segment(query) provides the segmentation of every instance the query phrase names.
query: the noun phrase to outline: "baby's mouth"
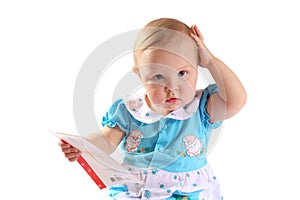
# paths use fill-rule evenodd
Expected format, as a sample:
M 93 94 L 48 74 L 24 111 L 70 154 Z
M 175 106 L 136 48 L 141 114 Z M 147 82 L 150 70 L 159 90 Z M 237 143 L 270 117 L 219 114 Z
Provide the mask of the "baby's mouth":
M 165 101 L 168 103 L 176 103 L 180 101 L 180 99 L 178 98 L 170 98 Z

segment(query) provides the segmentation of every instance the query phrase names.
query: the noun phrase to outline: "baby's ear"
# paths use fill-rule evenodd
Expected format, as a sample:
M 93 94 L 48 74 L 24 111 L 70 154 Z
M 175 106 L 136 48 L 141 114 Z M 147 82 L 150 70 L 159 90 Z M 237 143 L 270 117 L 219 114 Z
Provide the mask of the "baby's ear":
M 132 69 L 132 71 L 140 77 L 140 74 L 137 66 L 133 66 Z

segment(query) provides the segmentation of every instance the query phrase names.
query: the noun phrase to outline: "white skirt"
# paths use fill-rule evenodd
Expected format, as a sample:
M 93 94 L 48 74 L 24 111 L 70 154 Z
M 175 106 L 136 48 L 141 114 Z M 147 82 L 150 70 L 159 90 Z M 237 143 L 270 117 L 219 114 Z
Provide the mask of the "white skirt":
M 122 186 L 110 187 L 111 195 L 114 199 L 121 200 L 135 200 L 139 199 L 146 200 L 161 200 L 165 199 L 169 200 L 173 199 L 200 200 L 222 200 L 223 198 L 221 194 L 220 187 L 219 183 L 210 166 L 208 164 L 203 167 L 197 170 L 187 172 L 175 173 L 169 172 L 162 170 L 154 170 L 135 168 L 131 167 L 131 171 L 139 178 L 145 182 L 145 185 L 135 184 L 130 184 Z

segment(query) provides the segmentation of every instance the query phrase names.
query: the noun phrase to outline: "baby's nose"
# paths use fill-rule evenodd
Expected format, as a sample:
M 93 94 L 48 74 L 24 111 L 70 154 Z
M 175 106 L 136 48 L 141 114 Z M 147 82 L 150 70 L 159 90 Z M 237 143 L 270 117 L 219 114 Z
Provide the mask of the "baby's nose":
M 169 79 L 167 84 L 166 87 L 167 89 L 173 92 L 173 93 L 178 91 L 179 89 L 179 83 L 178 78 L 172 78 L 170 79 Z

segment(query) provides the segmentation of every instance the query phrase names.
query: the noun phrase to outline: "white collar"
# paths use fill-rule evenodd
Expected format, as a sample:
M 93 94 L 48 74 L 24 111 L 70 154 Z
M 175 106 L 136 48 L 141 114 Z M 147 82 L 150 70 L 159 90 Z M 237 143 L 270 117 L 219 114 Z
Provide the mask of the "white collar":
M 150 124 L 158 121 L 163 118 L 169 118 L 179 120 L 184 120 L 189 118 L 193 116 L 193 114 L 197 111 L 199 104 L 200 99 L 202 90 L 197 91 L 195 96 L 194 98 L 190 103 L 183 107 L 179 109 L 173 111 L 167 115 L 165 116 L 159 114 L 151 109 L 147 104 L 145 100 L 145 90 L 143 89 L 138 90 L 138 91 L 124 99 L 125 104 L 127 109 L 135 119 L 144 123 Z

